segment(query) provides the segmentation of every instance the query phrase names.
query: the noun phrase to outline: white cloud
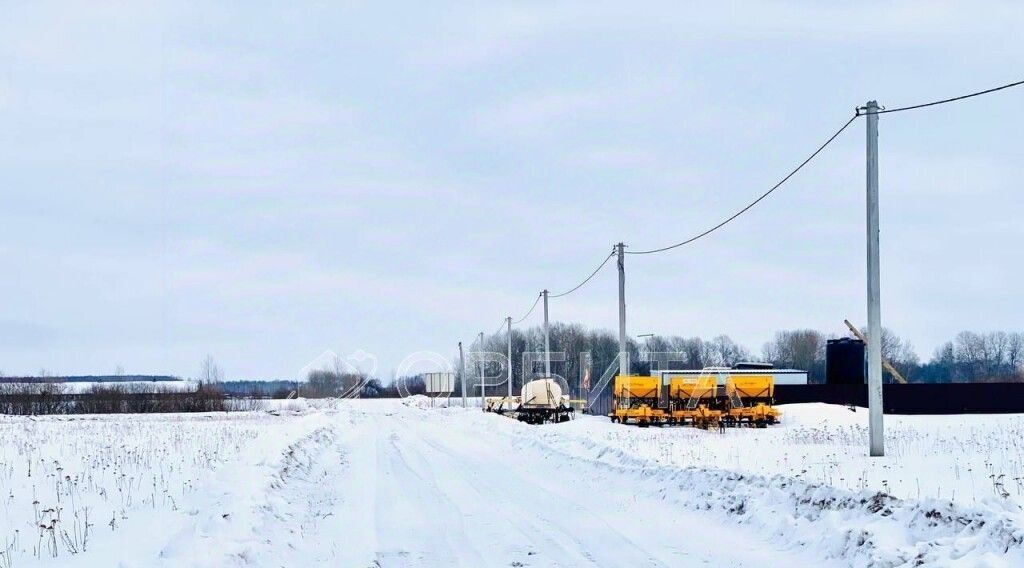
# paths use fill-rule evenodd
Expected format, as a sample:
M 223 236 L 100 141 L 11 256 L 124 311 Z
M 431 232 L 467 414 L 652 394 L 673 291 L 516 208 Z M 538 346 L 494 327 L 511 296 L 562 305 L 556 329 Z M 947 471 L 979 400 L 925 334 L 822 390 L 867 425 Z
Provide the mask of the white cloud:
M 0 280 L 8 320 L 46 332 L 23 348 L 0 348 L 7 372 L 51 370 L 193 372 L 208 351 L 236 376 L 286 375 L 322 350 L 376 352 L 386 368 L 414 350 L 443 350 L 528 308 L 539 288 L 571 288 L 618 239 L 638 248 L 675 241 L 712 225 L 772 185 L 866 98 L 902 104 L 987 86 L 1024 64 L 1017 3 L 745 3 L 681 8 L 677 3 L 541 3 L 511 6 L 331 4 L 322 6 L 134 5 L 53 2 L 11 7 L 0 28 L 0 261 L 11 277 Z M 1009 92 L 947 112 L 886 116 L 883 128 L 884 315 L 925 352 L 962 327 L 1013 327 L 1013 282 L 1021 279 L 1019 167 L 1014 93 Z M 756 350 L 773 329 L 809 325 L 830 329 L 863 308 L 863 129 L 859 123 L 780 192 L 713 238 L 665 257 L 629 259 L 627 281 L 630 330 L 733 335 Z M 552 307 L 555 318 L 614 328 L 615 276 L 611 271 Z

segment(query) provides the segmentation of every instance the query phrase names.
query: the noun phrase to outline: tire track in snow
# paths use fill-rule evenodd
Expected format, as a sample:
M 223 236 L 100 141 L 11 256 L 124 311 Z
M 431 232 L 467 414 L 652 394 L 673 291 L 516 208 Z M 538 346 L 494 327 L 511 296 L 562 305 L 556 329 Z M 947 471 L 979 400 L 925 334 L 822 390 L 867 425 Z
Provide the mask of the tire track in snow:
M 280 449 L 278 453 L 261 457 L 254 452 L 253 461 L 236 464 L 218 473 L 200 489 L 208 495 L 202 504 L 188 511 L 188 518 L 176 531 L 168 533 L 166 540 L 154 558 L 147 562 L 121 562 L 121 568 L 143 566 L 173 566 L 206 567 L 282 565 L 281 559 L 290 557 L 296 548 L 300 547 L 312 528 L 305 520 L 306 516 L 327 506 L 336 496 L 328 494 L 311 495 L 309 488 L 336 474 L 336 470 L 325 471 L 324 465 L 341 466 L 341 459 L 330 460 L 324 454 L 333 448 L 334 429 L 329 425 L 315 428 Z M 298 493 L 308 497 L 301 502 L 292 498 Z
M 387 544 L 376 553 L 378 565 L 386 568 L 392 566 L 418 566 L 430 562 L 442 566 L 484 566 L 483 559 L 477 551 L 466 545 L 467 536 L 461 513 L 441 490 L 436 479 L 423 471 L 421 460 L 410 459 L 410 452 L 401 435 L 393 428 L 379 429 L 375 431 L 378 468 L 376 474 L 376 528 L 379 542 Z
M 578 463 L 575 458 L 543 447 L 535 442 L 539 427 L 526 427 L 504 418 L 458 413 L 408 412 L 402 418 L 415 421 L 414 426 L 423 446 L 422 451 L 438 469 L 456 472 L 452 481 L 472 485 L 474 499 L 458 499 L 459 503 L 488 501 L 504 521 L 516 526 L 516 532 L 545 536 L 557 545 L 548 548 L 534 536 L 534 547 L 543 552 L 518 563 L 533 566 L 700 566 L 715 565 L 746 566 L 763 565 L 766 558 L 776 565 L 832 565 L 803 551 L 776 546 L 748 528 L 720 521 L 711 513 L 684 508 L 663 493 L 649 493 L 644 476 L 621 475 L 617 468 L 591 463 Z M 551 557 L 563 548 L 576 556 Z
M 547 558 L 556 561 L 550 566 L 578 566 L 592 564 L 584 549 L 566 545 L 568 538 L 556 539 L 550 526 L 536 520 L 538 511 L 527 511 L 504 500 L 507 492 L 480 490 L 479 481 L 490 477 L 496 472 L 486 472 L 477 461 L 479 457 L 452 459 L 451 454 L 437 446 L 432 436 L 424 436 L 420 429 L 424 424 L 418 423 L 414 426 L 403 420 L 400 424 L 405 438 L 414 442 L 407 451 L 416 456 L 416 461 L 431 472 L 432 479 L 441 479 L 440 485 L 450 501 L 466 520 L 459 530 L 488 563 L 479 565 L 526 565 L 537 566 Z
M 736 566 L 761 565 L 766 557 L 779 564 L 806 565 L 798 555 L 788 554 L 754 538 L 741 527 L 725 527 L 706 514 L 690 512 L 655 496 L 636 491 L 636 479 L 609 468 L 596 468 L 530 443 L 538 431 L 501 418 L 485 419 L 466 413 L 440 413 L 383 405 L 350 403 L 330 416 L 331 424 L 292 444 L 265 480 L 265 491 L 238 493 L 252 502 L 237 506 L 231 520 L 212 519 L 219 528 L 203 535 L 202 547 L 223 547 L 202 566 L 342 566 L 355 568 L 528 566 L 532 568 L 589 566 L 642 568 L 720 565 Z M 738 538 L 745 544 L 741 549 L 733 543 Z
M 508 463 L 508 452 L 494 452 L 492 447 L 475 447 L 476 453 L 464 447 L 445 443 L 443 433 L 434 430 L 434 435 L 423 436 L 423 441 L 445 465 L 444 469 L 456 472 L 475 462 L 477 469 L 452 480 L 469 486 L 479 502 L 486 499 L 530 545 L 530 549 L 538 557 L 526 559 L 534 566 L 538 561 L 551 562 L 550 566 L 625 566 L 658 568 L 678 564 L 680 558 L 658 558 L 606 520 L 604 516 L 579 501 L 568 483 L 555 491 L 530 475 L 523 469 Z

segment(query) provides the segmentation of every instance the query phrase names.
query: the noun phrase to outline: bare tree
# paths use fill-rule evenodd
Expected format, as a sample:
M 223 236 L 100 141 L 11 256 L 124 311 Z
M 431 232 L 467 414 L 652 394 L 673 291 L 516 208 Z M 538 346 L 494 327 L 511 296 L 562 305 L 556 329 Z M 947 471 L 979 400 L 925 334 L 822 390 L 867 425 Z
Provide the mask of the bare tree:
M 699 337 L 688 338 L 680 337 L 674 337 L 671 339 L 672 351 L 679 353 L 683 361 L 685 367 L 693 369 L 700 369 L 713 364 L 713 356 L 711 346 Z
M 784 331 L 775 333 L 775 338 L 764 346 L 763 353 L 764 359 L 778 366 L 785 366 L 809 371 L 809 378 L 814 382 L 824 380 L 824 359 L 826 338 L 820 331 L 809 329 Z
M 213 384 L 221 382 L 223 379 L 223 372 L 218 366 L 211 355 L 207 354 L 202 363 L 199 379 L 205 384 Z
M 890 329 L 883 327 L 881 345 L 882 356 L 886 359 L 908 380 L 913 379 L 913 372 L 919 365 L 919 359 L 912 345 L 909 341 L 902 338 Z
M 919 359 L 911 343 L 904 339 L 888 328 L 882 327 L 882 334 L 881 349 L 882 355 L 898 368 L 913 366 L 919 364 Z
M 1020 372 L 1024 366 L 1024 333 L 1016 332 L 1008 333 L 1008 340 L 1006 356 L 1006 363 Z
M 743 347 L 739 345 L 726 335 L 719 335 L 713 339 L 710 343 L 711 356 L 713 360 L 711 364 L 719 366 L 731 366 L 740 361 L 745 360 L 750 358 L 750 353 Z
M 346 364 L 342 359 L 335 357 L 330 364 L 324 368 L 310 371 L 307 376 L 307 383 L 303 390 L 303 395 L 312 398 L 332 398 L 336 397 L 357 398 L 361 396 L 363 388 L 370 378 L 362 372 Z
M 882 327 L 881 352 L 882 357 L 887 360 L 908 380 L 912 379 L 913 372 L 919 367 L 919 359 L 912 345 L 909 341 L 902 338 L 889 328 Z M 860 331 L 867 338 L 867 328 L 863 327 Z M 883 370 L 884 375 L 892 380 L 888 371 Z

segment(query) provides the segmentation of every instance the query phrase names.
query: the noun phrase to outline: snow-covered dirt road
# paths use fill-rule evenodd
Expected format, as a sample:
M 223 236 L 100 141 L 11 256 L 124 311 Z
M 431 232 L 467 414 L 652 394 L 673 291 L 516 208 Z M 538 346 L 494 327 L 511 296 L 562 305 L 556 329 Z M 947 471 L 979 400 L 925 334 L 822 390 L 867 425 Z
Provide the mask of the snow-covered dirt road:
M 275 412 L 59 417 L 0 417 L 0 529 L 0 568 L 105 567 L 133 568 L 338 566 L 347 568 L 480 566 L 709 566 L 1008 567 L 1024 565 L 1024 514 L 1019 503 L 1020 432 L 1024 432 L 1024 416 L 889 417 L 891 455 L 882 460 L 866 460 L 859 414 L 823 405 L 789 406 L 782 425 L 762 430 L 738 429 L 722 434 L 686 428 L 643 429 L 612 424 L 606 418 L 585 417 L 566 424 L 530 426 L 474 409 L 421 407 L 417 398 L 398 401 L 290 402 Z
M 456 411 L 427 412 L 397 405 L 351 405 L 332 423 L 293 446 L 269 504 L 262 508 L 254 530 L 259 539 L 241 539 L 219 549 L 227 555 L 204 559 L 188 554 L 191 542 L 175 542 L 174 550 L 210 567 L 229 561 L 237 565 L 390 567 L 395 566 L 562 566 L 763 566 L 767 557 L 776 565 L 822 565 L 814 555 L 779 549 L 744 527 L 728 524 L 707 513 L 689 511 L 664 498 L 649 494 L 642 479 L 632 479 L 536 446 L 516 444 L 516 438 L 529 435 L 531 429 L 493 415 Z M 224 535 L 205 534 L 203 540 L 230 541 L 237 528 L 223 522 Z M 180 556 L 164 553 L 167 560 L 182 560 Z

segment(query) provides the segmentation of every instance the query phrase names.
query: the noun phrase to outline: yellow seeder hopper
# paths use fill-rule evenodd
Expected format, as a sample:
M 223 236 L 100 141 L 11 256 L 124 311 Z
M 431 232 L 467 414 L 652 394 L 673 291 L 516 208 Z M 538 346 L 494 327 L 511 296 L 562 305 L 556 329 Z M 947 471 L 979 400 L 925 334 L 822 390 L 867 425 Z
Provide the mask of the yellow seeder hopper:
M 671 378 L 669 386 L 669 408 L 668 419 L 671 424 L 687 424 L 706 429 L 710 426 L 716 426 L 723 416 L 722 411 L 709 408 L 715 402 L 717 395 L 717 376 L 711 374 L 694 377 L 685 377 Z
M 628 375 L 620 375 L 615 377 L 613 388 L 613 408 L 610 417 L 613 422 L 625 423 L 632 421 L 642 427 L 653 425 L 663 425 L 666 421 L 666 412 L 659 407 L 661 381 L 659 377 Z
M 780 421 L 782 413 L 773 407 L 774 397 L 774 378 L 770 375 L 739 375 L 728 377 L 726 381 L 726 411 L 723 418 L 727 425 L 749 425 L 762 428 Z

